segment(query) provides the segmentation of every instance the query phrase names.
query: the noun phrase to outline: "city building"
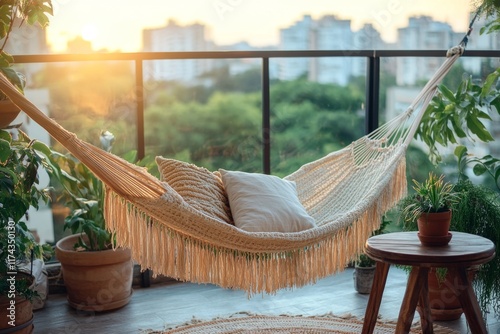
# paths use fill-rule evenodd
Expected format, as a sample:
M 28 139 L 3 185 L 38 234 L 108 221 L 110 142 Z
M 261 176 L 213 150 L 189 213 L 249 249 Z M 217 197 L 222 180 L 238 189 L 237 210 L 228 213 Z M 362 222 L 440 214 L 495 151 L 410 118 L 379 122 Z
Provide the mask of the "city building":
M 70 53 L 89 53 L 93 52 L 92 44 L 91 42 L 84 39 L 80 36 L 78 36 L 73 39 L 68 41 L 67 44 L 67 52 Z
M 479 29 L 473 29 L 469 38 L 468 37 L 467 50 L 498 50 L 500 47 L 500 35 L 497 33 L 485 34 L 481 34 Z M 478 73 L 482 70 L 483 66 L 498 67 L 498 59 L 487 59 L 475 57 L 465 57 L 461 60 L 463 65 L 466 70 L 472 73 Z M 483 17 L 478 17 L 476 20 L 475 26 L 479 27 L 483 27 L 487 25 L 486 19 Z M 470 18 L 472 20 L 472 13 Z
M 354 39 L 350 20 L 342 20 L 331 15 L 323 17 L 315 22 L 314 26 L 310 35 L 312 48 L 318 50 L 352 50 Z M 346 86 L 352 73 L 353 61 L 353 57 L 320 57 L 309 60 L 312 66 L 308 78 L 312 81 L 316 81 L 322 83 L 334 83 Z
M 280 30 L 279 50 L 307 50 L 313 48 L 312 39 L 314 21 L 310 15 L 305 15 L 302 20 L 289 27 Z M 283 80 L 292 80 L 302 76 L 309 75 L 311 60 L 306 58 L 282 58 L 278 60 L 278 79 Z
M 296 22 L 291 26 L 280 30 L 280 50 L 351 50 L 384 49 L 385 45 L 378 31 L 370 24 L 366 24 L 358 31 L 352 31 L 350 20 L 340 19 L 333 15 L 326 15 L 315 21 L 310 15 L 305 15 L 301 20 Z M 353 57 L 353 54 L 346 54 L 346 57 L 323 57 L 311 59 L 303 58 L 284 58 L 279 60 L 278 80 L 292 80 L 304 75 L 310 80 L 325 83 L 333 83 L 346 86 L 352 76 L 362 76 L 366 74 L 366 59 Z
M 441 49 L 445 50 L 458 44 L 463 37 L 463 33 L 457 33 L 453 31 L 451 26 L 447 23 L 434 21 L 431 17 L 425 16 L 411 17 L 410 16 L 408 26 L 403 28 L 398 29 L 397 45 L 398 49 L 413 50 L 437 50 Z M 435 72 L 442 62 L 442 58 L 415 57 L 410 58 L 406 57 L 397 59 L 397 71 L 396 78 L 397 84 L 403 86 L 408 85 L 412 85 L 419 81 L 426 80 Z
M 163 27 L 147 29 L 143 31 L 143 52 L 150 52 L 196 51 L 206 51 L 210 49 L 211 44 L 207 38 L 207 30 L 205 26 L 197 23 L 185 26 L 178 25 L 175 21 L 169 20 L 167 25 Z M 173 81 L 178 81 L 186 83 L 192 82 L 202 74 L 211 69 L 211 61 L 206 59 L 194 59 L 190 60 L 154 60 L 145 63 L 144 69 L 145 79 L 149 79 Z

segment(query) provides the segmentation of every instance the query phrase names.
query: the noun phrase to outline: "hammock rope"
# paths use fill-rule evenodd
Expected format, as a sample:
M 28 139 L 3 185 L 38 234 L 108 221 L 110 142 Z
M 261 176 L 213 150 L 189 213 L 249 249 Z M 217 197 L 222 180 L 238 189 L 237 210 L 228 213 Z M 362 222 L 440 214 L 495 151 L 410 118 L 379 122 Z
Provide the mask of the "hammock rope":
M 146 170 L 81 140 L 48 117 L 21 94 L 4 76 L 0 74 L 0 89 L 22 110 L 91 170 L 106 185 L 105 214 L 107 228 L 116 235 L 118 246 L 130 247 L 134 260 L 141 264 L 142 269 L 152 269 L 155 275 L 163 274 L 180 280 L 201 283 L 213 283 L 221 286 L 246 290 L 249 295 L 262 292 L 273 293 L 279 289 L 299 287 L 340 271 L 362 251 L 366 240 L 380 225 L 382 215 L 407 193 L 405 152 L 417 129 L 419 123 L 440 82 L 463 51 L 463 46 L 459 46 L 446 60 L 405 112 L 344 148 L 303 166 L 285 178 L 296 182 L 299 199 L 309 213 L 316 220 L 317 227 L 305 231 L 290 233 L 247 232 L 214 218 L 201 213 L 189 205 L 167 184 L 150 175 Z

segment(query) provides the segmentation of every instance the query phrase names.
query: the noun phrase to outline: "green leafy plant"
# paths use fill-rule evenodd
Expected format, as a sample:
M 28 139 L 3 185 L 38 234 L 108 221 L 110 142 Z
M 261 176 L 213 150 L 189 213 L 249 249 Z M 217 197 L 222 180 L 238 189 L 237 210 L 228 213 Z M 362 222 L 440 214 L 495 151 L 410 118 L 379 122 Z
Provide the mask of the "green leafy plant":
M 450 229 L 453 230 L 478 235 L 486 238 L 492 241 L 498 250 L 500 246 L 500 205 L 499 194 L 493 190 L 484 186 L 475 184 L 468 180 L 463 179 L 457 182 L 455 188 L 461 199 L 453 208 L 453 215 Z M 484 312 L 488 311 L 488 306 L 492 306 L 496 315 L 500 315 L 500 257 L 497 256 L 490 261 L 482 265 L 475 274 L 474 283 L 474 287 L 481 308 Z
M 452 218 L 451 229 L 458 231 L 479 235 L 491 240 L 495 245 L 496 249 L 500 249 L 500 202 L 499 193 L 490 188 L 472 183 L 466 172 L 468 166 L 472 165 L 471 169 L 476 176 L 488 176 L 494 180 L 497 190 L 499 190 L 500 160 L 490 155 L 479 158 L 469 154 L 466 146 L 458 146 L 454 152 L 458 162 L 459 179 L 455 188 L 461 199 L 453 208 L 454 214 Z M 500 315 L 500 257 L 497 256 L 487 263 L 481 266 L 475 276 L 474 285 L 482 311 L 488 310 L 488 305 L 492 306 L 495 314 Z
M 487 155 L 481 158 L 474 156 L 469 154 L 466 146 L 461 145 L 456 147 L 454 153 L 458 160 L 458 164 L 459 180 L 468 180 L 469 178 L 466 172 L 466 168 L 469 164 L 473 164 L 472 170 L 475 176 L 489 175 L 494 181 L 497 190 L 500 190 L 500 159 L 494 157 L 490 155 Z
M 436 164 L 442 160 L 437 145 L 458 144 L 461 139 L 478 140 L 489 142 L 495 140 L 483 122 L 490 120 L 492 113 L 500 113 L 500 94 L 498 87 L 500 68 L 497 68 L 487 75 L 484 80 L 475 80 L 471 77 L 464 77 L 455 92 L 443 85 L 438 86 L 438 92 L 425 112 L 424 117 L 415 137 L 420 139 L 429 147 L 431 160 Z M 456 146 L 455 155 L 458 159 L 458 181 L 452 188 L 460 200 L 454 202 L 452 206 L 453 213 L 450 230 L 464 232 L 479 235 L 489 239 L 494 243 L 497 249 L 500 247 L 500 202 L 498 193 L 489 188 L 472 183 L 466 173 L 466 168 L 471 165 L 474 175 L 491 176 L 499 190 L 500 167 L 498 159 L 489 155 L 479 158 L 468 154 L 466 146 Z M 475 275 L 473 285 L 483 313 L 487 314 L 491 305 L 497 317 L 500 313 L 500 258 L 496 257 L 491 261 L 481 266 Z M 493 20 L 480 29 L 480 34 L 500 31 L 500 2 L 496 0 L 476 1 L 482 13 Z M 401 215 L 400 220 L 404 230 L 417 230 L 416 222 Z M 403 208 L 415 201 L 413 196 L 408 196 L 398 203 L 398 208 Z M 437 273 L 439 282 L 443 280 L 447 272 L 445 268 L 438 268 Z
M 438 176 L 432 172 L 430 172 L 428 177 L 424 182 L 420 183 L 413 179 L 415 193 L 408 196 L 399 203 L 402 212 L 401 217 L 403 221 L 403 224 L 411 224 L 417 221 L 418 217 L 425 213 L 434 213 L 447 211 L 451 209 L 455 203 L 459 201 L 459 197 L 453 188 L 453 184 L 444 181 L 444 175 Z
M 107 230 L 104 215 L 104 200 L 105 190 L 102 182 L 82 163 L 69 154 L 64 155 L 53 151 L 53 159 L 58 165 L 62 171 L 59 175 L 55 175 L 54 182 L 59 184 L 61 190 L 58 193 L 58 200 L 63 201 L 70 210 L 70 214 L 65 219 L 64 229 L 69 230 L 74 234 L 80 234 L 79 240 L 75 246 L 75 250 L 90 251 L 98 251 L 112 248 L 115 244 L 114 236 Z M 114 135 L 107 131 L 101 133 L 100 140 L 103 149 L 110 152 L 114 141 Z M 146 158 L 136 164 L 149 168 L 154 159 Z M 125 160 L 132 161 L 136 158 L 135 150 L 124 155 Z
M 482 34 L 487 33 L 492 33 L 496 32 L 500 30 L 500 2 L 497 0 L 482 0 L 477 2 L 476 7 L 481 10 L 483 14 L 487 17 L 492 17 L 497 18 L 492 21 L 488 23 L 483 27 L 481 27 L 480 32 Z
M 41 166 L 47 169 L 51 169 L 52 165 L 45 153 L 50 152 L 47 146 L 42 143 L 30 140 L 22 131 L 18 131 L 18 135 L 15 140 L 9 131 L 0 130 L 0 269 L 0 295 L 7 295 L 10 286 L 5 276 L 8 272 L 16 272 L 24 265 L 33 259 L 40 259 L 51 256 L 52 248 L 48 245 L 41 245 L 37 243 L 23 220 L 30 206 L 38 210 L 40 202 L 46 202 L 50 199 L 48 189 L 38 189 L 38 168 Z M 34 293 L 29 287 L 31 282 L 25 279 L 17 279 L 15 283 L 16 293 L 29 299 L 33 297 Z
M 471 76 L 464 76 L 457 89 L 453 91 L 445 85 L 439 85 L 437 93 L 429 105 L 414 137 L 421 140 L 429 147 L 429 156 L 432 162 L 436 164 L 442 161 L 438 145 L 458 144 L 461 139 L 467 138 L 473 141 L 478 140 L 485 142 L 490 142 L 495 140 L 485 125 L 485 121 L 491 121 L 491 113 L 500 113 L 500 92 L 498 88 L 498 82 L 500 75 L 500 68 L 496 68 L 483 79 L 475 79 Z M 473 1 L 478 13 L 491 21 L 479 29 L 481 34 L 487 34 L 500 31 L 500 2 L 496 0 Z
M 102 182 L 82 163 L 69 154 L 65 155 L 54 153 L 54 159 L 58 164 L 62 172 L 56 179 L 62 187 L 58 200 L 64 201 L 66 206 L 70 209 L 70 215 L 65 218 L 64 230 L 70 229 L 73 234 L 80 234 L 78 241 L 75 245 L 75 250 L 92 251 L 98 251 L 112 248 L 114 244 L 114 239 L 110 232 L 106 229 L 103 206 L 104 204 L 104 187 Z M 114 142 L 114 135 L 107 131 L 101 133 L 100 140 L 104 149 L 110 151 Z
M 22 92 L 24 90 L 25 82 L 24 76 L 10 67 L 13 62 L 13 57 L 4 50 L 7 43 L 12 32 L 13 27 L 17 24 L 21 25 L 25 23 L 32 25 L 38 25 L 42 27 L 46 27 L 50 21 L 48 15 L 53 15 L 53 9 L 51 0 L 6 0 L 1 2 L 0 9 L 0 72 L 4 74 L 9 80 L 13 84 Z M 0 100 L 5 100 L 6 96 L 0 91 Z
M 64 169 L 64 175 L 60 180 L 64 190 L 59 199 L 63 201 L 70 210 L 70 215 L 65 218 L 64 230 L 68 229 L 74 234 L 80 233 L 80 238 L 74 249 L 92 251 L 97 251 L 111 248 L 113 244 L 111 235 L 107 230 L 105 226 L 103 207 L 104 193 L 103 184 L 86 166 L 79 162 L 70 155 L 61 155 L 55 158 L 63 171 Z
M 363 253 L 364 254 L 360 254 L 356 262 L 356 266 L 359 267 L 371 267 L 375 266 L 376 262 L 368 256 L 367 255 Z
M 498 250 L 500 246 L 500 204 L 499 193 L 488 187 L 472 183 L 466 173 L 466 167 L 471 165 L 475 175 L 483 175 L 491 177 L 498 185 L 498 159 L 491 156 L 480 158 L 469 155 L 465 146 L 458 146 L 455 150 L 455 155 L 458 160 L 457 166 L 459 171 L 458 181 L 453 186 L 453 190 L 459 200 L 453 202 L 452 209 L 453 213 L 450 230 L 473 234 L 482 236 L 492 241 Z M 484 314 L 492 307 L 496 315 L 500 314 L 500 257 L 495 257 L 490 262 L 483 264 L 475 274 L 473 284 L 481 308 Z M 416 221 L 399 218 L 403 224 L 403 230 L 412 231 L 417 229 Z M 436 274 L 439 282 L 443 282 L 447 274 L 447 268 L 436 268 Z M 413 202 L 412 196 L 408 196 L 397 205 L 402 208 Z
M 483 122 L 491 120 L 490 112 L 500 112 L 500 93 L 495 85 L 500 75 L 500 68 L 489 74 L 484 82 L 476 82 L 470 77 L 464 79 L 458 87 L 457 91 L 453 92 L 444 85 L 440 85 L 437 93 L 426 110 L 415 135 L 417 139 L 422 140 L 429 148 L 431 161 L 438 164 L 441 160 L 438 145 L 458 144 L 460 139 L 469 138 L 472 142 L 478 139 L 484 142 L 490 142 L 495 140 Z

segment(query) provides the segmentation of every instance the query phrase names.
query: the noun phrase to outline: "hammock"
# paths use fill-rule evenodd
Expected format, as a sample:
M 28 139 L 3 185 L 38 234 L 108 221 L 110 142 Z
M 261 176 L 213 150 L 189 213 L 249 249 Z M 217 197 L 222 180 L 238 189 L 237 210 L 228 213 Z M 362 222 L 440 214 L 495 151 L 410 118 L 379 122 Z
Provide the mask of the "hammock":
M 81 140 L 46 116 L 20 93 L 4 76 L 0 76 L 0 89 L 19 107 L 90 169 L 106 185 L 105 214 L 107 228 L 115 234 L 118 246 L 129 247 L 135 260 L 145 269 L 184 281 L 216 284 L 222 287 L 244 289 L 250 295 L 262 292 L 271 293 L 283 288 L 299 287 L 340 271 L 363 250 L 365 242 L 380 224 L 382 214 L 390 208 L 406 194 L 405 153 L 427 106 L 435 93 L 438 84 L 464 50 L 457 46 L 404 113 L 346 147 L 305 165 L 284 179 L 296 182 L 298 196 L 305 209 L 315 220 L 317 227 L 299 232 L 248 232 L 201 213 L 181 199 L 173 189 L 146 171 L 114 155 Z

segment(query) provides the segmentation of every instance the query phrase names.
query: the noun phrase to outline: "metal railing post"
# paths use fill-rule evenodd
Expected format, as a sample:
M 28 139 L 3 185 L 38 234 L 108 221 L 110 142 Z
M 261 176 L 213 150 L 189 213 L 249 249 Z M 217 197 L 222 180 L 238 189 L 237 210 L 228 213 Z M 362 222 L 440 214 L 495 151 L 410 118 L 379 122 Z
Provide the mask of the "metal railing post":
M 144 112 L 145 108 L 144 103 L 144 90 L 143 67 L 143 61 L 140 59 L 135 59 L 135 74 L 136 78 L 135 82 L 136 104 L 136 119 L 137 151 L 137 155 L 136 159 L 139 160 L 143 159 L 145 156 L 145 131 Z M 141 273 L 141 287 L 150 287 L 150 271 L 151 270 L 147 269 Z M 147 239 L 145 242 L 149 242 Z
M 144 112 L 145 109 L 144 104 L 144 90 L 143 67 L 143 61 L 140 59 L 135 59 L 135 74 L 136 78 L 135 82 L 136 100 L 136 117 L 137 125 L 136 123 L 137 147 L 137 160 L 142 160 L 145 156 L 145 135 Z
M 270 137 L 271 132 L 270 123 L 270 89 L 269 66 L 269 58 L 263 56 L 262 61 L 262 119 L 263 161 L 263 171 L 266 175 L 271 173 L 271 161 L 270 154 L 271 156 Z
M 367 68 L 366 96 L 365 117 L 365 130 L 367 134 L 373 131 L 378 127 L 379 117 L 379 108 L 380 74 L 380 57 L 376 55 L 375 50 L 372 57 L 368 57 Z

